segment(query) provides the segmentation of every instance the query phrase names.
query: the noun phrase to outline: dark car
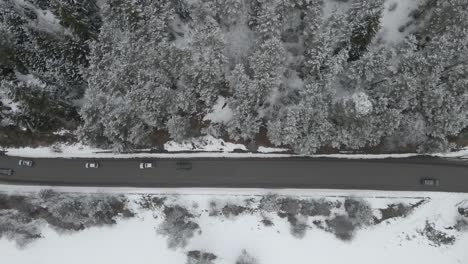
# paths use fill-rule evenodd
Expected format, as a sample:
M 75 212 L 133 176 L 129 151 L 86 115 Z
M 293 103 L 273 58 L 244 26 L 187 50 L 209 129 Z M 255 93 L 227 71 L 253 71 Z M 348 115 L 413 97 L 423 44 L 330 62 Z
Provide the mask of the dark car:
M 181 161 L 176 163 L 176 170 L 191 170 L 192 168 L 192 164 L 189 162 Z
M 18 165 L 21 166 L 28 167 L 32 167 L 34 164 L 35 163 L 31 160 L 19 160 Z
M 423 179 L 422 178 L 420 182 L 422 185 L 429 186 L 439 186 L 440 182 L 439 179 L 431 178 L 424 178 Z
M 14 173 L 13 169 L 7 168 L 0 168 L 0 174 L 2 175 L 6 175 L 10 176 L 13 175 L 13 171 Z

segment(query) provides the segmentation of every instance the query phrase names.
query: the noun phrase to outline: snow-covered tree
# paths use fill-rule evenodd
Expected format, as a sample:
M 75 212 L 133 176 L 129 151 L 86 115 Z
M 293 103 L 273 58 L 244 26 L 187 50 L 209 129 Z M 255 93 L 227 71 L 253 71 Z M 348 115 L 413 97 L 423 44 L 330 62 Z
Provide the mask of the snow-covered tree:
M 81 110 L 81 114 L 84 120 L 81 132 L 82 139 L 95 144 L 111 144 L 116 150 L 138 146 L 147 145 L 149 141 L 149 135 L 155 130 L 164 128 L 175 93 L 173 89 L 174 81 L 169 71 L 162 65 L 167 55 L 161 52 L 168 51 L 167 34 L 168 23 L 173 11 L 169 1 L 154 3 L 150 2 L 138 4 L 153 5 L 153 8 L 143 9 L 135 3 L 120 3 L 123 5 L 108 5 L 104 7 L 104 24 L 101 30 L 98 41 L 94 42 L 91 61 L 88 71 L 88 89 L 85 96 L 85 102 Z M 120 16 L 116 16 L 115 8 L 122 12 Z
M 287 145 L 292 146 L 294 150 L 300 153 L 314 153 L 321 147 L 330 143 L 332 138 L 332 133 L 333 125 L 330 121 L 329 117 L 332 94 L 328 87 L 314 81 L 310 81 L 305 85 L 305 89 L 300 94 L 301 99 L 297 105 L 288 106 L 280 111 L 279 115 L 272 121 L 268 123 L 268 136 L 273 143 L 279 145 Z
M 232 96 L 227 99 L 228 106 L 233 110 L 233 116 L 227 125 L 227 129 L 229 136 L 236 140 L 241 139 L 251 139 L 257 134 L 261 125 L 261 118 L 258 113 L 259 105 L 261 98 L 258 92 L 258 88 L 257 83 L 250 79 L 248 75 L 245 72 L 243 65 L 238 64 L 232 72 L 229 81 Z
M 290 146 L 300 153 L 310 153 L 323 149 L 360 149 L 368 147 L 396 151 L 400 150 L 439 151 L 451 148 L 453 139 L 468 127 L 468 1 L 420 0 L 406 19 L 392 22 L 405 23 L 397 30 L 387 23 L 394 12 L 404 12 L 401 7 L 388 7 L 383 0 L 357 0 L 341 1 L 315 0 L 140 0 L 136 1 L 116 0 L 31 0 L 23 1 L 5 0 L 0 3 L 0 133 L 8 130 L 46 136 L 59 129 L 78 130 L 79 139 L 90 144 L 122 150 L 161 144 L 169 138 L 179 141 L 189 137 L 208 133 L 245 142 L 261 139 L 265 143 Z M 218 124 L 206 121 L 206 115 L 213 112 L 222 97 L 233 117 Z M 389 31 L 400 35 L 399 41 L 387 43 Z
M 215 102 L 220 91 L 223 87 L 225 81 L 223 68 L 226 61 L 224 54 L 224 42 L 222 33 L 214 18 L 207 16 L 209 17 L 197 18 L 201 21 L 195 20 L 198 22 L 195 28 L 192 51 L 193 61 L 192 70 L 189 74 L 187 84 L 194 88 L 200 101 L 205 105 L 212 106 Z
M 182 140 L 187 138 L 187 134 L 190 128 L 190 119 L 185 116 L 180 116 L 174 115 L 168 120 L 167 124 L 167 128 L 170 135 L 173 140 L 177 142 L 182 141 Z
M 351 37 L 349 41 L 350 45 L 349 50 L 349 59 L 353 61 L 359 59 L 362 54 L 366 51 L 368 46 L 371 42 L 380 28 L 380 23 L 381 15 L 383 10 L 384 0 L 357 0 L 352 2 L 352 6 L 348 13 L 349 27 L 351 31 Z

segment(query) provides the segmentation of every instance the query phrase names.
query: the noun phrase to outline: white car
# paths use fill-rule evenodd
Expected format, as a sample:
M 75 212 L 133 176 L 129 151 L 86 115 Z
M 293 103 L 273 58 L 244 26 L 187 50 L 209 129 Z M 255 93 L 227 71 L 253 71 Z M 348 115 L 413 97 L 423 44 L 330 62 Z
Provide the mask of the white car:
M 139 168 L 142 169 L 150 169 L 154 168 L 154 166 L 152 162 L 141 162 Z
M 32 160 L 19 160 L 18 165 L 21 166 L 28 167 L 32 167 L 34 163 Z
M 85 164 L 85 168 L 91 168 L 95 169 L 99 168 L 99 163 L 97 162 L 88 162 Z

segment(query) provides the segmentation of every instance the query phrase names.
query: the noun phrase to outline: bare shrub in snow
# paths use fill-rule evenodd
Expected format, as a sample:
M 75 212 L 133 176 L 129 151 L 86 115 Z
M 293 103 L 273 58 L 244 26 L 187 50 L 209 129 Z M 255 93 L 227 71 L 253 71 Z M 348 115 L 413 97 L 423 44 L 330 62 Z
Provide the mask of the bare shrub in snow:
M 52 228 L 58 231 L 78 231 L 89 227 L 115 224 L 118 218 L 123 218 L 132 217 L 133 214 L 128 207 L 128 201 L 125 196 L 117 195 L 111 195 L 93 194 L 89 195 L 79 194 L 58 193 L 51 190 L 43 190 L 38 193 L 25 195 L 14 195 L 0 194 L 0 237 L 4 236 L 9 239 L 16 241 L 18 245 L 25 245 L 33 240 L 41 237 L 41 227 L 46 223 Z
M 463 207 L 459 207 L 458 210 L 459 214 L 465 217 L 468 217 L 468 207 L 466 208 Z
M 163 222 L 158 229 L 158 233 L 167 236 L 168 240 L 168 247 L 173 249 L 178 248 L 185 247 L 187 244 L 189 239 L 193 237 L 196 231 L 200 228 L 198 224 L 191 220 L 195 217 L 187 210 L 188 209 L 178 205 L 171 207 L 164 207 L 164 213 L 165 217 Z
M 344 203 L 344 206 L 347 213 L 349 217 L 355 226 L 366 226 L 370 225 L 374 223 L 374 218 L 373 214 L 372 209 L 368 203 L 366 201 L 349 198 L 347 198 Z
M 269 227 L 273 226 L 275 224 L 269 219 L 265 218 L 261 220 L 261 222 L 264 226 Z
M 335 205 L 331 202 L 322 199 L 318 200 L 305 200 L 301 201 L 301 209 L 300 211 L 302 215 L 311 216 L 328 216 L 331 214 L 331 210 L 334 206 Z
M 289 215 L 296 215 L 299 213 L 301 204 L 300 205 L 300 200 L 291 198 L 283 198 L 278 201 L 280 208 L 281 212 L 286 214 Z
M 317 222 L 316 225 L 333 234 L 340 239 L 345 240 L 350 240 L 353 238 L 355 230 L 358 228 L 368 226 L 374 224 L 374 218 L 372 210 L 370 206 L 366 201 L 358 199 L 350 198 L 346 198 L 344 202 L 344 208 L 347 214 L 345 215 L 337 215 L 330 219 L 325 220 L 326 227 L 325 225 L 324 227 L 322 222 Z
M 278 196 L 275 194 L 268 194 L 264 196 L 263 196 L 260 201 L 259 208 L 260 210 L 268 212 L 275 212 L 279 210 L 279 206 L 277 202 Z
M 210 201 L 209 206 L 209 216 L 217 216 L 221 214 L 217 204 L 216 201 Z
M 243 250 L 241 254 L 236 261 L 236 263 L 234 264 L 258 264 L 258 261 L 253 257 L 245 250 Z
M 225 217 L 230 217 L 237 216 L 247 211 L 249 209 L 243 206 L 232 204 L 228 204 L 223 207 L 222 212 Z
M 47 212 L 43 212 L 43 216 L 49 224 L 59 229 L 70 230 L 80 230 L 93 226 L 112 225 L 116 223 L 117 217 L 132 217 L 135 215 L 128 208 L 128 201 L 124 196 L 102 195 L 98 194 L 88 195 L 73 195 L 69 196 L 58 193 L 54 196 L 53 193 L 48 193 L 48 198 L 46 204 Z
M 374 218 L 374 223 L 378 224 L 384 221 L 392 218 L 405 217 L 413 211 L 413 206 L 401 203 L 397 204 L 391 204 L 386 207 L 388 208 L 378 209 L 381 213 L 381 217 L 379 218 Z
M 141 209 L 148 209 L 152 210 L 160 208 L 163 206 L 165 201 L 166 201 L 167 197 L 161 197 L 150 195 L 143 195 L 139 201 L 137 202 Z
M 436 229 L 434 223 L 431 223 L 427 221 L 426 222 L 424 229 L 419 231 L 419 233 L 427 238 L 433 246 L 449 245 L 453 245 L 454 244 L 456 240 L 455 236 L 449 235 L 446 233 Z
M 40 221 L 36 220 L 21 213 L 15 210 L 0 210 L 0 239 L 5 238 L 9 240 L 14 240 L 18 246 L 22 247 L 28 244 L 33 241 L 42 237 L 40 229 Z
M 207 252 L 196 250 L 192 251 L 189 251 L 187 254 L 187 260 L 186 264 L 212 264 L 213 262 L 217 257 L 215 254 Z
M 468 219 L 466 218 L 459 218 L 454 226 L 454 228 L 458 231 L 468 231 Z
M 354 224 L 353 223 L 350 218 L 345 215 L 339 215 L 329 220 L 325 221 L 328 227 L 324 230 L 331 232 L 338 238 L 344 240 L 351 240 L 353 236 L 355 228 Z
M 304 237 L 309 226 L 306 221 L 307 221 L 307 218 L 295 216 L 290 216 L 292 215 L 288 216 L 288 220 L 291 225 L 290 230 L 291 235 L 292 235 L 297 238 L 302 238 Z
M 290 230 L 292 235 L 297 238 L 303 238 L 310 227 L 307 222 L 309 217 L 323 216 L 328 217 L 331 215 L 331 210 L 335 207 L 337 207 L 339 202 L 331 202 L 324 199 L 315 200 L 311 199 L 308 200 L 292 198 L 292 197 L 279 198 L 275 195 L 268 195 L 263 197 L 260 201 L 259 210 L 266 212 L 276 212 L 279 217 L 287 219 L 290 224 Z M 269 220 L 265 222 L 261 221 L 266 226 L 270 226 L 274 224 Z

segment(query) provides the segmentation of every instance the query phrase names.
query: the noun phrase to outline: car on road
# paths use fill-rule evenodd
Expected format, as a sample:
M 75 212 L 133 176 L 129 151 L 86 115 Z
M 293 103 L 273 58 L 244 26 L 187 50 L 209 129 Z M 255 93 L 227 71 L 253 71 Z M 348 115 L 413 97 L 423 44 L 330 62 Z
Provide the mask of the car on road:
M 13 171 L 14 173 L 13 169 L 7 168 L 0 168 L 0 173 L 1 175 L 5 175 L 9 176 L 13 175 Z
M 422 178 L 420 182 L 422 185 L 429 186 L 439 186 L 440 182 L 439 179 L 431 178 L 424 178 L 423 179 Z
M 154 168 L 154 163 L 152 162 L 141 162 L 139 166 L 140 169 L 150 169 Z
M 88 162 L 85 164 L 85 168 L 88 168 L 86 169 L 90 168 L 95 169 L 99 168 L 99 163 L 97 162 Z
M 183 161 L 181 161 L 176 163 L 176 170 L 191 170 L 192 168 L 192 163 Z
M 31 160 L 19 160 L 18 164 L 19 166 L 28 167 L 32 167 L 34 164 L 35 163 Z

